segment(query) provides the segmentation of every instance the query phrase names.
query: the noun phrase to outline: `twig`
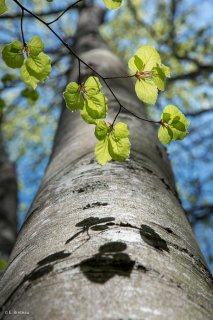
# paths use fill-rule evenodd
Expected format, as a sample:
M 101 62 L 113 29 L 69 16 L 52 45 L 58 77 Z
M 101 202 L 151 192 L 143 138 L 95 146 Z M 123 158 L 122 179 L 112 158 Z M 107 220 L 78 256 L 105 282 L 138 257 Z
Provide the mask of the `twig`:
M 59 20 L 65 13 L 76 5 L 83 0 L 79 0 L 74 3 L 70 5 L 63 11 L 62 12 L 58 17 L 50 22 L 47 23 L 47 25 L 49 25 Z
M 92 67 L 78 56 L 72 48 L 70 48 L 68 44 L 54 31 L 50 25 L 32 12 L 21 4 L 18 0 L 12 0 L 24 11 L 25 11 L 31 15 L 36 19 L 46 26 L 57 38 L 69 51 L 78 61 L 79 64 L 82 63 L 98 76 L 100 77 L 107 87 L 118 104 L 119 106 L 119 110 L 115 117 L 115 119 L 117 118 L 122 109 L 129 113 L 135 117 L 143 121 L 160 124 L 160 121 L 156 121 L 145 119 L 139 116 L 133 112 L 129 110 L 122 105 L 117 97 L 107 82 L 107 78 L 104 77 Z M 118 77 L 112 77 L 110 79 L 116 78 Z M 115 121 L 114 119 L 113 123 L 113 125 Z M 123 76 L 119 77 L 118 78 L 123 78 L 121 77 Z M 129 76 L 127 77 L 131 77 L 133 76 Z

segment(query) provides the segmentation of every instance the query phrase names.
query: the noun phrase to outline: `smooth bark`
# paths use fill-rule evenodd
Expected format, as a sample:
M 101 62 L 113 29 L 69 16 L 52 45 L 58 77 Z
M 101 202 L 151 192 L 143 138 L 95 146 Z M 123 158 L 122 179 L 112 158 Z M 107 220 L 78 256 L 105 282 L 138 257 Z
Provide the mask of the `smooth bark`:
M 2 319 L 17 319 L 18 316 L 13 314 L 14 310 L 30 313 L 21 315 L 20 319 L 74 319 L 78 320 L 115 319 L 191 319 L 196 320 L 211 319 L 213 311 L 211 277 L 193 235 L 177 196 L 173 177 L 166 153 L 156 136 L 155 128 L 150 124 L 137 120 L 125 112 L 120 115 L 119 120 L 126 122 L 130 128 L 132 148 L 130 159 L 123 163 L 112 162 L 103 167 L 96 163 L 94 156 L 95 139 L 93 126 L 86 125 L 78 114 L 63 110 L 55 141 L 53 153 L 42 183 L 27 219 L 20 233 L 7 270 L 1 282 L 1 293 Z M 82 11 L 78 28 L 76 49 L 88 63 L 92 63 L 103 76 L 119 76 L 127 72 L 118 58 L 109 51 L 98 36 L 98 20 L 97 9 L 89 8 Z M 145 117 L 143 104 L 136 98 L 132 79 L 110 80 L 109 83 L 123 105 Z M 113 118 L 119 107 L 106 89 L 109 99 L 109 120 Z M 71 76 L 72 80 L 77 79 L 77 65 Z M 4 314 L 11 310 L 11 315 Z

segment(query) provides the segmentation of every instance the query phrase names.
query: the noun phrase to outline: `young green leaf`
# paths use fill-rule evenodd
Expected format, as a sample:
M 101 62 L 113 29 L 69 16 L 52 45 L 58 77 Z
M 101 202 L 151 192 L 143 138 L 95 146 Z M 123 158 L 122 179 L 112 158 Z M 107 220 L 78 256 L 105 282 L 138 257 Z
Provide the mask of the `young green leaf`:
M 108 148 L 108 144 L 109 140 L 108 135 L 104 140 L 100 140 L 96 145 L 95 149 L 95 153 L 96 159 L 99 164 L 104 165 L 112 159 L 109 153 Z
M 107 99 L 104 94 L 100 93 L 98 93 L 98 94 L 87 97 L 87 98 L 85 101 L 86 109 L 88 113 L 92 118 L 96 119 L 105 118 L 108 109 L 107 104 Z
M 157 88 L 155 84 L 152 80 L 153 79 L 138 79 L 136 82 L 135 86 L 135 90 L 137 95 L 139 99 L 148 104 L 155 104 L 156 102 L 158 93 Z
M 66 89 L 63 95 L 66 103 L 67 108 L 71 110 L 72 111 L 76 111 L 82 109 L 83 109 L 84 104 L 84 100 L 82 95 L 80 91 L 80 88 L 78 84 L 74 82 L 70 82 L 66 87 Z
M 135 54 L 135 56 L 133 57 L 130 59 L 128 64 L 131 71 L 135 72 L 138 70 L 135 64 L 135 57 L 136 56 L 142 61 L 143 65 L 143 71 L 151 71 L 153 67 L 154 67 L 158 64 L 161 64 L 161 61 L 160 56 L 154 47 L 148 46 L 141 46 L 143 47 L 139 48 Z
M 172 105 L 169 105 L 165 107 L 161 116 L 161 125 L 159 129 L 158 134 L 159 140 L 163 143 L 167 144 L 171 142 L 171 140 L 183 140 L 187 134 L 188 133 L 187 128 L 189 126 L 189 122 L 184 115 L 177 107 Z
M 31 105 L 33 105 L 35 102 L 36 101 L 38 100 L 39 96 L 38 92 L 34 90 L 29 88 L 26 88 L 22 90 L 20 94 L 20 96 L 21 96 L 28 99 L 28 103 Z
M 17 78 L 16 76 L 12 74 L 6 73 L 6 75 L 5 73 L 1 79 L 2 82 L 5 87 L 9 85 L 12 82 L 18 79 Z
M 8 9 L 5 3 L 5 0 L 0 0 L 0 15 L 4 14 Z
M 163 64 L 161 64 L 161 68 L 166 77 L 170 77 L 171 76 L 170 72 L 170 68 L 167 66 Z
M 102 86 L 98 78 L 92 76 L 88 78 L 85 83 L 84 86 L 85 91 L 88 96 L 90 96 L 95 95 L 99 93 Z
M 42 81 L 44 81 L 47 77 L 51 70 L 51 65 L 49 56 L 42 52 L 35 56 L 29 56 L 25 62 L 29 70 L 30 70 L 34 73 L 34 77 L 35 76 Z
M 112 9 L 113 10 L 117 9 L 121 6 L 122 2 L 122 0 L 103 0 L 104 3 L 108 9 Z
M 173 134 L 172 130 L 168 127 L 166 127 L 162 125 L 161 125 L 158 131 L 158 137 L 161 142 L 165 144 L 169 144 L 173 138 Z
M 121 162 L 125 160 L 129 157 L 130 151 L 130 142 L 128 138 L 118 139 L 114 139 L 116 138 L 112 135 L 110 135 L 109 138 L 109 153 L 113 160 L 119 161 Z
M 42 52 L 37 55 L 39 56 L 29 56 L 26 60 L 20 71 L 21 79 L 28 85 L 35 89 L 37 85 L 40 81 L 45 81 L 49 74 L 51 70 L 51 65 L 49 56 Z
M 7 45 L 4 46 L 2 53 L 2 57 L 6 64 L 11 68 L 20 68 L 23 64 L 24 61 L 23 46 L 21 42 L 17 40 L 16 40 L 11 43 Z
M 137 78 L 135 89 L 137 95 L 139 99 L 146 103 L 151 104 L 155 104 L 157 97 L 158 93 L 158 89 L 163 91 L 165 88 L 165 83 L 166 77 L 170 76 L 169 68 L 166 66 L 161 64 L 161 60 L 159 55 L 155 48 L 148 46 L 144 46 L 139 48 L 135 55 L 129 60 L 128 64 L 131 71 L 135 73 L 135 77 Z
M 44 44 L 39 36 L 33 36 L 31 40 L 29 41 L 27 45 L 28 49 L 28 52 L 29 56 L 36 56 L 44 50 Z
M 93 124 L 96 125 L 98 121 L 98 120 L 91 117 L 88 113 L 86 109 L 85 103 L 84 106 L 80 113 L 82 118 L 85 122 L 89 124 Z
M 164 91 L 165 89 L 165 83 L 166 77 L 162 69 L 162 68 L 159 67 L 161 66 L 157 66 L 152 69 L 152 78 L 155 84 L 159 90 Z
M 27 67 L 25 63 L 24 66 L 23 64 L 20 70 L 20 76 L 23 82 L 30 86 L 31 88 L 35 90 L 39 81 L 39 79 L 38 79 L 32 75 L 31 76 L 31 72 Z
M 98 121 L 98 122 L 95 129 L 95 135 L 98 140 L 102 140 L 106 138 L 107 134 L 111 131 L 111 127 L 107 125 L 106 121 L 102 120 L 100 121 Z
M 113 135 L 116 139 L 120 139 L 127 138 L 129 137 L 130 133 L 126 124 L 122 122 L 118 122 L 118 123 L 114 125 L 113 131 Z
M 109 125 L 103 119 L 97 123 L 95 131 L 96 139 L 100 140 L 96 147 L 96 158 L 99 163 L 103 165 L 112 159 L 118 161 L 123 161 L 127 159 L 129 155 L 130 151 L 130 143 L 128 137 L 130 133 L 126 124 L 119 122 L 113 127 Z

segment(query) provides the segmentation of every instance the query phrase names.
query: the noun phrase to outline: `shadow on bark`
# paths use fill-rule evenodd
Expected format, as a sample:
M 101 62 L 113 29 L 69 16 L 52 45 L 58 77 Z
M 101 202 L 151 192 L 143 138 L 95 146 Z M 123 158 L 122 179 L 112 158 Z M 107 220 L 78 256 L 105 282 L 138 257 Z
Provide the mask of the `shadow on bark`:
M 140 231 L 140 235 L 144 242 L 153 247 L 161 251 L 165 251 L 169 252 L 169 249 L 165 240 L 158 235 L 150 226 L 145 225 L 141 225 Z
M 131 260 L 128 254 L 122 252 L 127 248 L 127 244 L 120 242 L 110 242 L 103 245 L 99 247 L 99 252 L 91 258 L 84 260 L 80 263 L 80 268 L 83 273 L 87 278 L 89 280 L 96 283 L 103 284 L 112 278 L 117 275 L 125 277 L 129 277 L 136 262 Z
M 87 233 L 89 239 L 90 239 L 89 230 L 90 229 L 94 230 L 95 231 L 102 231 L 108 229 L 110 225 L 111 226 L 115 224 L 111 221 L 113 221 L 116 219 L 113 217 L 97 218 L 99 217 L 90 217 L 81 221 L 75 225 L 76 227 L 80 228 L 82 228 L 64 243 L 67 244 L 76 238 L 76 237 L 85 232 Z

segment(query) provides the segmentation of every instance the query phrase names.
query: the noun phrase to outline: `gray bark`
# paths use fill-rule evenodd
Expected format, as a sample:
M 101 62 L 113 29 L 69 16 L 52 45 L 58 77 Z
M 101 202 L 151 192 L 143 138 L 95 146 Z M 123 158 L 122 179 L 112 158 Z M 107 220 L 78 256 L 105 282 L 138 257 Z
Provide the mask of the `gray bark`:
M 8 260 L 10 254 L 13 248 L 16 238 L 17 218 L 16 220 L 17 200 L 17 187 L 16 172 L 14 164 L 10 162 L 6 153 L 4 146 L 2 134 L 1 129 L 1 113 L 0 115 L 0 258 Z
M 71 114 L 66 110 L 62 113 L 51 159 L 39 190 L 28 217 L 20 233 L 12 255 L 10 264 L 1 281 L 1 297 L 2 319 L 17 319 L 19 316 L 13 314 L 14 310 L 29 313 L 20 315 L 20 319 L 75 319 L 79 320 L 126 319 L 183 319 L 191 319 L 195 320 L 212 319 L 213 299 L 210 274 L 193 235 L 177 196 L 173 176 L 166 153 L 158 140 L 153 126 L 133 118 L 128 113 L 121 113 L 119 120 L 126 122 L 130 128 L 132 148 L 130 159 L 123 163 L 112 162 L 103 167 L 97 164 L 94 158 L 94 148 L 96 141 L 94 137 L 94 127 L 83 123 L 78 114 Z M 97 18 L 92 17 L 96 9 L 83 10 L 79 21 L 77 50 L 87 62 L 93 63 L 102 75 L 118 76 L 126 73 L 126 69 L 115 55 L 109 51 L 97 36 Z M 124 106 L 145 117 L 142 104 L 135 96 L 133 83 L 129 80 L 111 80 L 110 84 Z M 110 114 L 112 120 L 118 108 L 114 100 L 106 89 L 109 98 Z M 73 80 L 77 78 L 76 67 L 71 75 Z M 11 310 L 11 315 L 4 314 Z

